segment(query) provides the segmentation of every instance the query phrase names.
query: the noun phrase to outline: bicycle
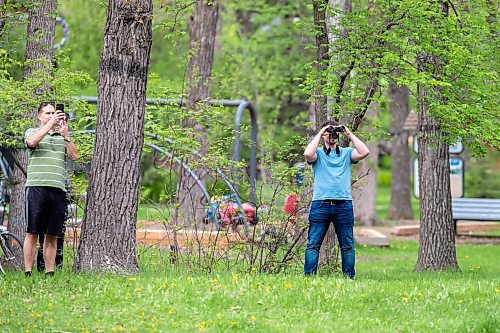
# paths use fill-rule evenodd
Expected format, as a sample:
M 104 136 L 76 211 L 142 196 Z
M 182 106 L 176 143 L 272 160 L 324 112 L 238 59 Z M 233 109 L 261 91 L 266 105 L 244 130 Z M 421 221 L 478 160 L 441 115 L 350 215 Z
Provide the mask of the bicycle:
M 24 265 L 23 244 L 17 236 L 7 230 L 7 227 L 3 225 L 4 218 L 6 211 L 6 203 L 1 197 L 0 201 L 2 212 L 1 211 L 0 238 L 0 273 L 5 274 L 4 267 L 7 269 L 17 270 L 21 269 Z

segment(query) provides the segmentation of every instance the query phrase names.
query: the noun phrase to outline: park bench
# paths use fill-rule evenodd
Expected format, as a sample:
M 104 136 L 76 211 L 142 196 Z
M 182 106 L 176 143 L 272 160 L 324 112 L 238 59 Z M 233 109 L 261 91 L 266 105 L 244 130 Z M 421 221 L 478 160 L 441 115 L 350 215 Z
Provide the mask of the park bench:
M 500 199 L 469 198 L 452 198 L 452 213 L 456 231 L 456 225 L 458 220 L 468 220 L 490 222 L 496 222 L 500 221 Z

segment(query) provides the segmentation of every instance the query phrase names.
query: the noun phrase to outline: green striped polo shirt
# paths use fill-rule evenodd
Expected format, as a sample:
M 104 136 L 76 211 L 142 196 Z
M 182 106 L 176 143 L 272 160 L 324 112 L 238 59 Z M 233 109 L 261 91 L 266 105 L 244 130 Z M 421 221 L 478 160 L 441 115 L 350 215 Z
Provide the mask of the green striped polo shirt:
M 66 167 L 66 145 L 63 136 L 59 135 L 51 135 L 47 133 L 34 149 L 28 148 L 28 163 L 26 187 L 31 187 L 38 186 L 59 188 L 66 191 L 67 170 Z M 34 133 L 41 128 L 29 128 L 25 134 L 25 140 Z

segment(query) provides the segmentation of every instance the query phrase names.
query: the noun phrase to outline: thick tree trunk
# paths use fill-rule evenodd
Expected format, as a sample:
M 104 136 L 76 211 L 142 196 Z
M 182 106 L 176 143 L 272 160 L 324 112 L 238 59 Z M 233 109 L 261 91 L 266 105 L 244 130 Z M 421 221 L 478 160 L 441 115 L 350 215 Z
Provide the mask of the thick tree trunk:
M 418 147 L 419 153 L 418 157 L 419 179 L 420 221 L 419 252 L 415 270 L 432 270 L 459 269 L 456 256 L 454 224 L 452 218 L 449 161 L 449 155 L 448 146 L 440 140 L 443 136 L 436 123 L 431 117 L 425 101 L 420 104 L 420 112 L 418 116 Z M 425 96 L 425 92 L 420 89 L 419 94 L 422 100 Z
M 122 0 L 110 0 L 107 12 L 107 17 L 104 35 L 104 45 L 99 67 L 98 98 L 98 107 L 95 144 L 87 193 L 87 203 L 83 220 L 79 247 L 74 267 L 78 271 L 97 271 L 124 274 L 137 272 L 138 268 L 136 254 L 136 220 L 140 182 L 140 168 L 142 151 L 147 77 L 152 37 L 152 12 L 153 8 L 151 0 L 126 1 Z
M 442 141 L 444 136 L 435 120 L 431 116 L 426 99 L 428 91 L 419 86 L 418 93 L 420 99 L 418 121 L 418 152 L 420 215 L 419 251 L 416 266 L 416 271 L 453 270 L 459 270 L 456 254 L 455 241 L 456 234 L 452 217 L 451 200 L 450 170 L 449 165 L 449 146 Z M 419 70 L 435 71 L 442 67 L 435 65 L 440 63 L 440 59 L 436 55 L 421 54 L 418 59 Z M 448 3 L 440 1 L 441 9 L 444 13 L 448 14 Z M 439 89 L 433 90 L 439 94 Z
M 194 12 L 190 20 L 190 45 L 189 52 L 190 56 L 187 69 L 188 92 L 187 97 L 187 112 L 188 116 L 183 123 L 184 127 L 192 128 L 194 127 L 200 147 L 199 153 L 204 156 L 208 150 L 207 135 L 206 127 L 196 122 L 188 115 L 192 112 L 199 114 L 203 112 L 203 103 L 210 99 L 211 87 L 211 75 L 219 10 L 219 1 L 202 1 L 196 2 Z M 195 225 L 203 220 L 206 211 L 204 195 L 199 187 L 186 170 L 182 169 L 182 175 L 178 185 L 179 199 L 183 216 L 179 217 L 186 224 Z M 197 160 L 192 156 L 188 158 L 195 172 L 204 184 L 205 174 L 203 168 L 195 166 Z
M 411 165 L 408 144 L 408 132 L 403 130 L 404 123 L 409 113 L 409 92 L 406 86 L 399 87 L 391 80 L 388 92 L 390 103 L 390 110 L 392 115 L 391 128 L 392 139 L 391 152 L 391 173 L 392 177 L 391 182 L 391 189 L 390 206 L 388 214 L 388 218 L 392 220 L 409 219 L 413 219 L 413 214 L 411 206 L 411 196 L 410 169 Z
M 360 222 L 363 225 L 373 226 L 379 224 L 376 213 L 376 201 L 377 179 L 378 160 L 379 150 L 377 142 L 370 142 L 366 144 L 370 151 L 370 155 L 361 161 L 359 168 L 356 168 L 357 172 L 362 175 L 367 175 L 354 184 L 352 190 L 355 220 Z M 379 105 L 372 102 L 367 111 L 365 119 L 369 120 L 377 118 L 379 113 Z M 364 129 L 368 132 L 373 132 L 373 128 L 370 126 L 365 126 Z
M 34 2 L 30 8 L 28 19 L 26 49 L 23 75 L 24 79 L 37 77 L 41 82 L 36 91 L 33 92 L 35 98 L 45 93 L 50 92 L 51 89 L 48 83 L 53 59 L 53 50 L 55 31 L 55 24 L 56 4 L 55 0 Z M 20 150 L 12 152 L 16 163 L 13 170 L 13 181 L 14 185 L 11 194 L 9 225 L 9 230 L 23 239 L 26 231 L 24 200 L 25 202 L 25 192 L 24 187 L 26 178 L 25 174 L 27 163 L 27 156 L 25 150 Z M 36 110 L 28 110 L 30 118 L 36 119 Z

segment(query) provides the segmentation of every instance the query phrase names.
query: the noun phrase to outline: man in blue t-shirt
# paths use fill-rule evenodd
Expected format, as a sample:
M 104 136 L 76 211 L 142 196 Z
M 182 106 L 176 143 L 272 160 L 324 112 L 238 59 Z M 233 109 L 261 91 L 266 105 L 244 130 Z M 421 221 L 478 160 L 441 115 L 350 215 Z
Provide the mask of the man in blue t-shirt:
M 330 224 L 334 225 L 341 251 L 342 265 L 342 273 L 351 279 L 355 277 L 355 256 L 353 230 L 354 220 L 351 192 L 351 163 L 355 163 L 367 157 L 369 153 L 368 147 L 345 126 L 339 126 L 338 122 L 330 120 L 322 124 L 321 128 L 306 148 L 304 152 L 305 159 L 313 168 L 314 178 L 313 197 L 309 217 L 308 243 L 305 254 L 304 275 L 317 274 L 319 251 Z M 338 133 L 342 133 L 351 140 L 355 148 L 343 148 L 338 145 L 339 137 Z M 322 140 L 323 147 L 317 148 Z

